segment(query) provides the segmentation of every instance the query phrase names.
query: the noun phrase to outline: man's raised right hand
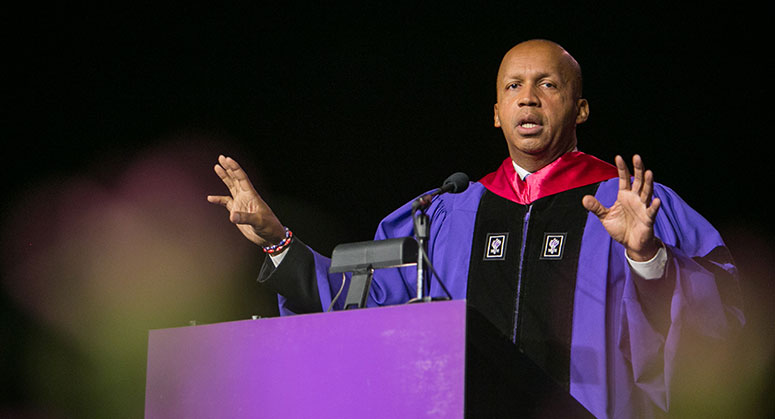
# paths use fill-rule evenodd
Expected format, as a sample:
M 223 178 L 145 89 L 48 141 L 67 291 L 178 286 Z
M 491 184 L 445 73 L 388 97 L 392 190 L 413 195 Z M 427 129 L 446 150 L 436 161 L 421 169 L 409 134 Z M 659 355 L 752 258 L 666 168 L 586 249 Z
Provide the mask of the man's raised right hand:
M 208 195 L 207 200 L 212 203 L 224 206 L 229 212 L 229 220 L 236 225 L 242 234 L 249 240 L 262 247 L 274 245 L 282 241 L 285 235 L 284 227 L 280 222 L 271 209 L 258 194 L 244 171 L 234 159 L 220 155 L 217 163 L 214 167 L 215 172 L 229 189 L 230 196 Z

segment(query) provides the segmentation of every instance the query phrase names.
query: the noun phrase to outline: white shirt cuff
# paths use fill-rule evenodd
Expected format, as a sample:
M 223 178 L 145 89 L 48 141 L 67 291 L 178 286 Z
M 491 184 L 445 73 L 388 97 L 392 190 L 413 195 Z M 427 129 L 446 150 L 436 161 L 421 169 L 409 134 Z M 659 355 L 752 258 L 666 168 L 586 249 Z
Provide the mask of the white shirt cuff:
M 278 267 L 286 255 L 288 251 L 288 248 L 293 244 L 290 244 L 290 245 L 286 247 L 285 251 L 284 251 L 277 255 L 270 254 L 269 256 L 275 268 Z
M 640 262 L 630 259 L 625 249 L 625 256 L 633 272 L 642 278 L 648 280 L 660 279 L 664 274 L 667 262 L 667 252 L 664 244 L 662 243 L 656 255 L 649 261 Z

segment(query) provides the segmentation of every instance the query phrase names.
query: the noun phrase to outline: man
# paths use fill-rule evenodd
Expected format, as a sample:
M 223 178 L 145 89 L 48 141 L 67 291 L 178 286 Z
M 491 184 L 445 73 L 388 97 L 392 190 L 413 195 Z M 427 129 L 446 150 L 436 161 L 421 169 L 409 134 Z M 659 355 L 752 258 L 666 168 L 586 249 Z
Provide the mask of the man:
M 676 357 L 684 348 L 688 336 L 724 337 L 744 321 L 739 308 L 736 271 L 718 233 L 669 189 L 655 183 L 638 155 L 633 158 L 633 176 L 622 158 L 617 155 L 615 167 L 577 151 L 576 126 L 589 118 L 589 104 L 582 96 L 580 65 L 561 46 L 546 40 L 531 40 L 517 45 L 504 56 L 496 79 L 497 101 L 494 107 L 494 125 L 502 129 L 510 154 L 497 171 L 472 184 L 464 193 L 436 196 L 427 211 L 432 223 L 427 252 L 453 298 L 464 298 L 597 417 L 653 416 L 670 408 L 670 386 Z M 224 205 L 243 234 L 270 254 L 258 280 L 278 291 L 282 314 L 320 311 L 329 305 L 341 284 L 341 276 L 326 274 L 330 261 L 291 236 L 256 192 L 235 160 L 221 156 L 214 170 L 229 188 L 232 196 L 209 196 L 208 201 Z M 369 296 L 368 305 L 401 304 L 412 298 L 416 279 L 413 268 L 377 270 Z M 411 202 L 384 218 L 378 229 L 375 239 L 413 235 Z M 433 296 L 444 295 L 434 282 L 430 291 Z

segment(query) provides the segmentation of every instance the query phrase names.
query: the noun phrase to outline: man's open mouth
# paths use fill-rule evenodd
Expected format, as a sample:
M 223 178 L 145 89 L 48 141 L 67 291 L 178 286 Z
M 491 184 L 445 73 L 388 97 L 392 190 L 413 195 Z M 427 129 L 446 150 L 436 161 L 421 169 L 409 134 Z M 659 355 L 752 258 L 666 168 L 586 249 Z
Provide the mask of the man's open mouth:
M 518 122 L 517 129 L 518 133 L 526 136 L 539 134 L 542 130 L 543 126 L 539 118 L 533 116 L 529 116 L 522 119 Z

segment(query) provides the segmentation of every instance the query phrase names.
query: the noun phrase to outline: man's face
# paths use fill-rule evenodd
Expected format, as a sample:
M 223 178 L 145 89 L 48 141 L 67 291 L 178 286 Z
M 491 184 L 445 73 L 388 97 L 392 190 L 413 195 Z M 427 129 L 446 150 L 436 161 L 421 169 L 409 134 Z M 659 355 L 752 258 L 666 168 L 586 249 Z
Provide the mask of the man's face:
M 579 98 L 577 92 L 580 88 L 579 74 L 571 57 L 555 44 L 537 41 L 530 41 L 517 46 L 506 54 L 499 70 L 497 81 L 497 102 L 494 107 L 494 126 L 501 128 L 507 141 L 511 158 L 526 170 L 535 171 L 550 163 L 566 152 L 574 149 L 576 142 L 575 125 L 585 121 L 588 115 L 587 101 Z

